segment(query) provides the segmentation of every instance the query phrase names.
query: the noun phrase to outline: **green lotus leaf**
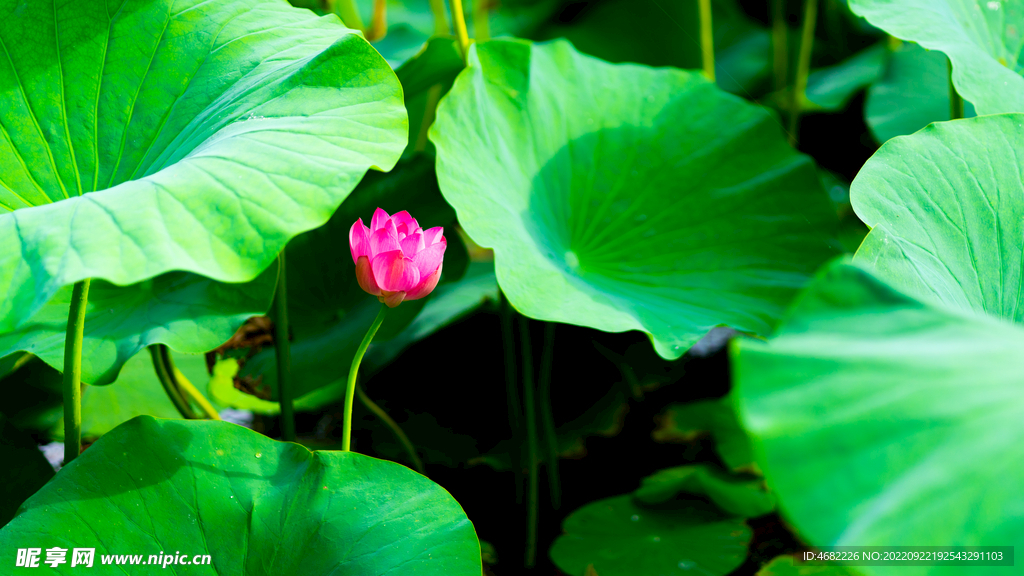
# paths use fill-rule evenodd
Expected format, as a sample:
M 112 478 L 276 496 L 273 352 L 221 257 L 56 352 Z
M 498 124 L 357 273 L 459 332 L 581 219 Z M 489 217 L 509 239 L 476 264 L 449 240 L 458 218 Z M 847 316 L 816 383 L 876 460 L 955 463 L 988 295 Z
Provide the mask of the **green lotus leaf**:
M 55 473 L 33 439 L 28 434 L 12 425 L 6 415 L 0 414 L 0 459 L 4 464 L 0 469 L 0 485 L 4 486 L 0 498 L 0 528 L 12 519 L 21 503 L 43 486 Z
M 175 350 L 188 353 L 201 353 L 215 348 L 229 338 L 248 317 L 262 314 L 269 308 L 277 279 L 277 264 L 273 264 L 253 281 L 241 284 L 220 283 L 192 273 L 172 272 L 126 287 L 98 280 L 91 283 L 85 321 L 82 359 L 83 381 L 97 385 L 109 384 L 115 380 L 124 363 L 151 344 L 165 343 Z M 18 350 L 30 351 L 58 370 L 63 370 L 67 318 L 72 292 L 71 285 L 61 288 L 45 305 L 17 330 L 0 335 L 0 353 Z
M 665 506 L 649 507 L 637 505 L 629 494 L 590 503 L 572 513 L 563 523 L 564 534 L 557 539 L 550 550 L 550 557 L 561 571 L 573 575 L 583 575 L 590 565 L 601 576 L 640 576 L 689 573 L 719 576 L 727 574 L 744 562 L 752 531 L 740 520 L 726 517 L 712 505 L 700 500 L 681 500 Z
M 708 464 L 696 464 L 663 469 L 643 479 L 641 486 L 634 493 L 635 498 L 641 502 L 649 504 L 655 504 L 669 501 L 681 494 L 706 497 L 724 511 L 742 517 L 755 517 L 770 513 L 776 505 L 771 494 L 766 491 L 763 478 L 746 474 L 730 474 Z
M 945 121 L 951 118 L 948 60 L 942 52 L 925 50 L 916 44 L 906 43 L 891 53 L 883 79 L 869 86 L 865 106 L 865 120 L 873 136 L 878 142 L 883 143 L 896 136 L 911 134 L 936 121 Z M 964 102 L 966 118 L 975 116 L 973 105 L 969 102 Z
M 750 340 L 734 341 L 733 370 L 743 422 L 757 440 L 767 479 L 779 498 L 780 508 L 810 545 L 899 546 L 998 545 L 1024 541 L 1023 501 L 1019 488 L 1024 482 L 1021 466 L 1024 402 L 1019 375 L 1024 371 L 1024 328 L 990 315 L 951 309 L 900 293 L 859 267 L 839 262 L 827 267 L 799 299 L 787 320 L 767 343 Z M 910 576 L 939 573 L 934 566 L 863 566 L 856 569 L 870 575 L 895 574 Z M 1013 567 L 957 566 L 954 573 L 965 576 L 1019 573 Z
M 1016 322 L 1024 321 L 1024 272 L 1020 256 L 1024 248 L 1024 188 L 1021 183 L 1022 164 L 1018 152 L 1024 144 L 1024 114 L 1004 114 L 934 124 L 913 135 L 889 140 L 863 167 L 851 186 L 851 202 L 859 217 L 872 228 L 855 258 L 873 269 L 877 275 L 901 291 L 963 310 L 981 311 Z
M 0 1 L 0 39 L 5 51 L 0 61 L 0 246 L 5 247 L 0 257 L 0 334 L 25 326 L 67 285 L 89 278 L 124 287 L 172 272 L 189 272 L 227 283 L 250 282 L 266 269 L 292 236 L 323 224 L 369 168 L 392 168 L 406 143 L 406 117 L 397 80 L 381 56 L 358 35 L 340 25 L 335 17 L 322 18 L 275 0 L 131 0 L 114 7 L 102 2 L 50 3 Z M 111 376 L 110 367 L 91 367 L 101 381 Z M 132 321 L 147 325 L 143 312 Z
M 849 0 L 853 12 L 884 31 L 900 39 L 916 42 L 925 48 L 945 52 L 953 63 L 953 81 L 958 93 L 975 106 L 978 114 L 993 114 L 1005 112 L 1024 112 L 1024 62 L 1021 57 L 1024 46 L 1024 5 L 1014 1 L 1000 0 Z
M 517 310 L 532 318 L 576 324 L 613 332 L 639 329 L 648 333 L 662 357 L 677 358 L 711 328 L 725 323 L 744 332 L 768 333 L 787 302 L 818 265 L 837 251 L 832 237 L 837 221 L 811 161 L 787 146 L 775 116 L 722 91 L 696 73 L 631 65 L 611 65 L 578 53 L 565 41 L 536 45 L 521 40 L 497 40 L 473 46 L 468 65 L 440 105 L 430 135 L 437 148 L 437 172 L 442 191 L 469 235 L 481 245 L 494 248 L 498 283 Z
M 18 516 L 0 531 L 0 554 L 11 559 L 19 547 L 96 548 L 93 574 L 123 574 L 124 567 L 102 565 L 103 555 L 140 553 L 142 565 L 161 552 L 179 551 L 189 558 L 209 554 L 212 564 L 187 567 L 190 574 L 328 574 L 393 575 L 404 574 L 478 576 L 482 570 L 479 544 L 473 527 L 458 503 L 441 487 L 400 465 L 349 452 L 311 452 L 297 444 L 274 441 L 237 425 L 222 422 L 163 420 L 142 416 L 125 423 L 101 438 L 23 505 Z M 50 573 L 73 574 L 82 571 L 65 563 Z

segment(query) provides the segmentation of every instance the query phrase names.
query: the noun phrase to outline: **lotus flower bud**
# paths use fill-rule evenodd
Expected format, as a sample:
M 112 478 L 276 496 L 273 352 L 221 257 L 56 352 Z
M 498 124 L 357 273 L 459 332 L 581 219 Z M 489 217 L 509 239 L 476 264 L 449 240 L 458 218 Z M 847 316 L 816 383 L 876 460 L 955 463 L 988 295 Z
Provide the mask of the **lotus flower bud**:
M 372 218 L 370 227 L 365 226 L 361 218 L 354 223 L 350 230 L 350 250 L 356 269 L 357 281 L 363 290 L 378 297 L 379 301 L 391 308 L 398 306 L 402 301 L 419 299 L 428 295 L 437 285 L 441 272 L 446 243 L 442 227 L 437 227 L 424 231 L 406 210 L 391 216 L 378 207 Z

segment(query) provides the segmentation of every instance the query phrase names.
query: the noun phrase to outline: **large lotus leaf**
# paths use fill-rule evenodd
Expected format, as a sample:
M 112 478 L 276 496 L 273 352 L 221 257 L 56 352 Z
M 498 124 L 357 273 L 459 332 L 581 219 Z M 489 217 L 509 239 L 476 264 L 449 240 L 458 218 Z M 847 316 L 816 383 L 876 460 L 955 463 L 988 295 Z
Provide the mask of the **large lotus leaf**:
M 442 488 L 404 466 L 349 452 L 311 452 L 300 445 L 275 441 L 233 424 L 209 421 L 159 420 L 144 416 L 129 421 L 100 439 L 24 504 L 19 515 L 0 532 L 0 555 L 13 559 L 18 548 L 96 548 L 94 574 L 123 574 L 124 567 L 102 566 L 102 556 L 114 554 L 141 554 L 144 565 L 151 555 L 178 550 L 189 557 L 209 554 L 213 564 L 187 567 L 190 574 L 218 575 L 323 574 L 396 575 L 400 574 L 478 576 L 481 572 L 480 550 L 474 529 L 457 502 Z M 49 572 L 73 575 L 81 571 L 67 563 Z
M 988 315 L 958 311 L 926 303 L 897 292 L 862 269 L 841 262 L 828 267 L 803 295 L 787 320 L 768 343 L 746 340 L 734 343 L 733 366 L 743 421 L 757 440 L 770 487 L 778 494 L 780 507 L 809 545 L 992 545 L 1024 541 L 1024 471 L 1019 464 L 1023 457 L 1024 395 L 1019 375 L 1024 371 L 1024 328 Z M 995 575 L 1020 573 L 1012 568 L 958 566 L 940 572 L 935 566 L 863 567 L 863 573 L 913 576 L 920 574 Z
M 992 114 L 1004 112 L 1024 112 L 1024 62 L 1021 58 L 1024 45 L 1024 5 L 1014 0 L 850 0 L 849 4 L 854 13 L 865 18 L 872 24 L 898 38 L 915 42 L 926 48 L 945 52 L 953 62 L 953 81 L 958 93 L 974 104 L 979 114 Z
M 126 286 L 173 271 L 193 272 L 222 282 L 248 282 L 266 269 L 291 237 L 324 223 L 370 167 L 391 168 L 406 143 L 406 118 L 398 82 L 387 64 L 359 35 L 340 26 L 335 17 L 322 18 L 275 0 L 128 0 L 114 6 L 104 2 L 47 3 L 0 1 L 0 37 L 5 53 L 0 60 L 0 206 L 0 292 L 0 333 L 24 324 L 65 286 L 89 277 Z
M 611 65 L 578 53 L 565 41 L 536 45 L 520 40 L 499 40 L 473 46 L 468 65 L 440 105 L 431 136 L 438 149 L 438 182 L 469 235 L 481 245 L 494 248 L 497 280 L 512 304 L 526 316 L 619 332 L 638 328 L 648 333 L 660 355 L 675 359 L 713 327 L 724 323 L 746 332 L 769 333 L 783 307 L 819 264 L 837 251 L 831 238 L 837 222 L 811 161 L 787 146 L 776 118 L 768 112 L 721 91 L 697 73 L 632 65 Z
M 892 52 L 883 78 L 868 88 L 864 111 L 866 123 L 875 139 L 881 144 L 896 136 L 912 134 L 933 122 L 951 119 L 948 59 L 942 52 L 926 50 L 914 43 L 905 43 Z M 965 117 L 975 116 L 973 105 L 965 101 Z
M 638 506 L 628 494 L 591 503 L 573 512 L 563 523 L 564 534 L 557 539 L 550 550 L 550 556 L 561 571 L 574 576 L 582 576 L 590 565 L 600 576 L 647 576 L 655 574 L 698 574 L 717 576 L 727 574 L 743 563 L 752 531 L 740 520 L 727 518 L 712 505 L 699 500 L 681 500 L 660 508 Z
M 145 415 L 161 418 L 182 418 L 157 378 L 150 351 L 144 350 L 126 362 L 115 383 L 108 386 L 84 386 L 82 396 L 82 415 L 81 434 L 83 438 L 94 439 L 102 436 L 123 423 L 137 416 Z M 175 367 L 199 390 L 204 390 L 210 377 L 207 371 L 205 356 L 200 354 L 171 354 Z M 50 432 L 50 437 L 55 440 L 64 440 L 64 420 L 59 420 Z
M 1024 273 L 1021 256 L 1024 245 L 1024 186 L 1020 180 L 1024 167 L 1018 154 L 1024 143 L 1024 114 L 1006 114 L 934 124 L 913 135 L 890 140 L 864 165 L 851 186 L 851 202 L 859 217 L 873 228 L 856 255 L 857 260 L 871 265 L 879 276 L 902 291 L 964 310 L 984 311 L 1016 322 L 1024 319 Z
M 220 283 L 192 273 L 172 272 L 126 287 L 98 280 L 91 283 L 85 322 L 82 361 L 82 380 L 91 384 L 104 385 L 114 381 L 125 362 L 153 343 L 165 343 L 175 350 L 191 353 L 200 353 L 215 348 L 229 338 L 247 318 L 264 313 L 270 305 L 278 275 L 275 263 L 252 281 L 241 284 Z M 15 331 L 0 335 L 0 353 L 17 350 L 30 351 L 58 370 L 63 370 L 63 356 L 72 286 L 65 286 L 24 324 Z

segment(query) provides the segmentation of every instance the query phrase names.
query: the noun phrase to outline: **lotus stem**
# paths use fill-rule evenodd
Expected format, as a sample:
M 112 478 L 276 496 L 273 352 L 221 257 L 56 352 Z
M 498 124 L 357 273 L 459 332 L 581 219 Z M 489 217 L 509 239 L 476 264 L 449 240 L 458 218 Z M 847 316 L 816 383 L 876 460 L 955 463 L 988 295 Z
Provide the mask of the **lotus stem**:
M 155 344 L 148 347 L 157 377 L 169 399 L 184 419 L 201 419 L 193 411 L 177 382 L 174 375 L 174 368 L 171 362 L 167 347 L 162 344 Z
M 286 264 L 285 249 L 278 255 L 279 273 L 273 306 L 274 315 L 273 319 L 274 323 L 273 333 L 276 359 L 278 394 L 281 411 L 280 413 L 282 432 L 282 438 L 286 441 L 293 441 L 295 437 L 295 432 L 293 398 L 293 391 L 290 380 L 290 351 Z
M 805 10 L 796 76 L 790 100 L 790 111 L 788 137 L 790 145 L 796 146 L 798 142 L 798 133 L 800 114 L 804 100 L 809 72 L 817 14 L 817 0 L 805 0 Z
M 434 33 L 437 36 L 446 36 L 450 34 L 450 27 L 448 22 L 444 0 L 430 0 L 430 4 L 433 15 L 435 28 Z
M 950 108 L 950 119 L 953 120 L 962 119 L 964 116 L 964 101 L 957 91 L 953 81 L 953 64 L 951 60 L 948 60 L 949 84 Z
M 708 80 L 715 83 L 715 74 L 712 15 L 711 0 L 699 0 L 700 37 L 701 43 L 701 51 L 704 74 Z
M 364 29 L 364 25 L 359 14 L 358 8 L 355 3 L 355 0 L 334 0 L 334 12 L 342 21 L 345 26 L 349 28 L 362 31 Z
M 425 475 L 425 468 L 423 463 L 410 439 L 404 432 L 397 422 L 390 417 L 382 408 L 371 400 L 362 388 L 357 381 L 356 388 L 356 393 L 363 404 L 389 427 L 393 433 L 403 446 L 412 461 L 415 468 L 420 474 Z
M 536 404 L 533 376 L 531 345 L 529 331 L 529 320 L 520 315 L 519 320 L 523 374 L 524 400 L 526 421 L 528 464 L 527 533 L 527 542 L 525 556 L 525 568 L 533 568 L 536 562 L 537 537 L 539 516 L 539 484 L 538 463 L 539 453 L 537 427 Z
M 64 427 L 64 464 L 67 465 L 81 453 L 81 360 L 83 344 L 85 318 L 90 284 L 91 280 L 87 279 L 74 284 L 69 311 L 65 343 L 63 382 Z
M 374 0 L 373 12 L 370 26 L 365 30 L 365 37 L 367 41 L 374 42 L 379 40 L 385 37 L 387 33 L 387 0 Z
M 773 64 L 774 80 L 774 90 L 779 91 L 784 90 L 788 84 L 788 26 L 786 21 L 785 0 L 773 0 L 772 5 L 773 12 L 772 27 Z
M 545 438 L 549 490 L 552 507 L 556 510 L 560 508 L 561 498 L 559 467 L 559 454 L 550 393 L 551 374 L 553 362 L 554 340 L 556 324 L 548 322 L 545 326 L 544 340 L 538 386 L 538 398 Z
M 171 373 L 179 389 L 200 407 L 207 419 L 216 420 L 221 420 L 220 416 L 216 409 L 206 398 L 174 364 L 168 352 L 167 357 L 167 363 L 171 370 Z
M 382 304 L 378 314 L 368 330 L 354 356 L 350 369 L 347 383 L 344 407 L 343 422 L 342 451 L 351 451 L 352 412 L 358 372 L 361 361 L 368 347 L 381 325 L 389 309 L 386 304 Z
M 474 8 L 473 18 L 474 24 L 474 40 L 477 42 L 483 42 L 490 39 L 490 28 L 489 24 L 490 10 L 490 2 L 493 0 L 476 0 Z
M 516 361 L 514 331 L 512 323 L 514 310 L 503 293 L 499 293 L 500 305 L 500 316 L 503 347 L 509 423 L 515 448 L 511 455 L 511 462 L 515 477 L 516 497 L 516 504 L 521 503 L 523 495 L 521 450 L 522 440 L 522 406 L 518 389 L 517 368 Z
M 459 43 L 461 53 L 464 61 L 468 59 L 469 39 L 463 7 L 462 0 L 449 0 L 457 39 Z

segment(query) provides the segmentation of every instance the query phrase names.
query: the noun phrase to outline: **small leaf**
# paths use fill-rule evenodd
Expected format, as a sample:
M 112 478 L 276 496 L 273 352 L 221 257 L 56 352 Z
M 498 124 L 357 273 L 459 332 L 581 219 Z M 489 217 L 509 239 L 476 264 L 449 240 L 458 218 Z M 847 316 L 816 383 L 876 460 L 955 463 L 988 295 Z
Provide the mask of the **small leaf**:
M 799 563 L 793 556 L 783 555 L 775 558 L 757 572 L 756 576 L 857 576 L 857 572 L 853 569 L 837 566 L 811 565 Z
M 740 423 L 731 396 L 722 399 L 701 401 L 671 405 L 660 418 L 659 426 L 651 435 L 656 442 L 690 442 L 705 432 L 713 437 L 718 454 L 731 470 L 757 472 L 753 449 L 750 439 Z
M 647 576 L 654 574 L 696 573 L 717 576 L 728 574 L 744 561 L 751 536 L 750 529 L 740 520 L 726 518 L 710 504 L 699 500 L 677 501 L 668 506 L 646 507 L 637 505 L 629 494 L 590 503 L 572 513 L 563 523 L 564 534 L 557 539 L 550 550 L 550 556 L 558 568 L 568 574 L 584 574 L 589 565 L 602 576 Z
M 827 111 L 841 111 L 852 97 L 860 90 L 878 81 L 883 75 L 889 55 L 884 43 L 879 43 L 861 51 L 834 66 L 813 71 L 807 78 L 806 99 L 815 105 Z
M 725 512 L 746 518 L 760 516 L 770 513 L 775 507 L 774 498 L 765 488 L 763 478 L 751 475 L 732 474 L 722 471 L 713 465 L 699 464 L 663 469 L 643 479 L 641 487 L 634 492 L 635 499 L 648 504 L 656 504 L 666 502 L 681 494 L 707 497 Z

